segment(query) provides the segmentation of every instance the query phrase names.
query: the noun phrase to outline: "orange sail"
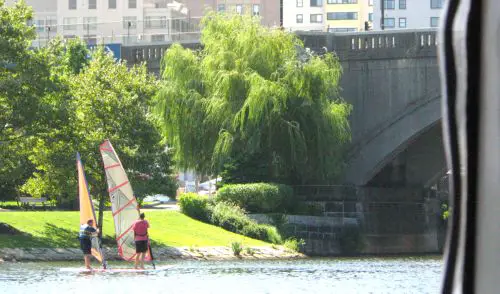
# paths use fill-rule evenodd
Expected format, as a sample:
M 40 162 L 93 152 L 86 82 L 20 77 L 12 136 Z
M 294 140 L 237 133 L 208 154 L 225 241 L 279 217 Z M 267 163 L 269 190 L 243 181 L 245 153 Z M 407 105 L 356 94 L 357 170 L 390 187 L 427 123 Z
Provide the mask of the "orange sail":
M 86 224 L 88 220 L 92 219 L 95 227 L 97 223 L 95 213 L 94 207 L 90 196 L 82 162 L 81 161 L 79 152 L 77 155 L 77 161 L 78 179 L 79 193 L 80 215 L 80 225 Z M 99 239 L 93 236 L 92 241 L 92 248 L 91 252 L 94 257 L 102 263 L 104 263 L 104 257 L 101 250 Z

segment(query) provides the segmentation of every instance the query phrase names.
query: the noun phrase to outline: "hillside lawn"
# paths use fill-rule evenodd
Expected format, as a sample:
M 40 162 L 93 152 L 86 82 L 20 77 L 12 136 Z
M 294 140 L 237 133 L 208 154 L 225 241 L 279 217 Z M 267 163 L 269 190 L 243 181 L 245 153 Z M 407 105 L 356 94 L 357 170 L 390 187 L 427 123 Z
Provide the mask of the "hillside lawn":
M 79 248 L 78 234 L 79 226 L 79 211 L 44 211 L 42 212 L 0 212 L 0 222 L 8 224 L 29 235 L 8 235 L 0 234 L 0 248 Z M 142 210 L 146 215 L 151 227 L 149 231 L 152 246 L 188 247 L 221 246 L 230 246 L 231 242 L 236 241 L 242 242 L 244 246 L 272 246 L 268 243 L 245 237 L 205 223 L 192 219 L 177 211 L 157 210 L 147 210 Z M 117 246 L 114 237 L 114 226 L 111 213 L 107 210 L 104 214 L 103 241 L 106 246 Z

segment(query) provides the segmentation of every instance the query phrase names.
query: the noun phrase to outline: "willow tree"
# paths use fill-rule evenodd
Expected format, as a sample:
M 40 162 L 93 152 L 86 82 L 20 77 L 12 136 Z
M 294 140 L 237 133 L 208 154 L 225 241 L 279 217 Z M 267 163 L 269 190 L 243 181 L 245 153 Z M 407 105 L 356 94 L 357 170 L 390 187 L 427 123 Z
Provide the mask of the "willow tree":
M 173 45 L 166 53 L 162 62 L 162 86 L 156 97 L 156 109 L 164 137 L 175 150 L 177 163 L 183 168 L 189 168 L 205 174 L 218 174 L 225 164 L 242 154 L 258 158 L 267 164 L 269 180 L 279 176 L 301 182 L 316 183 L 330 181 L 341 170 L 343 146 L 351 137 L 347 118 L 351 107 L 340 98 L 338 84 L 342 69 L 338 61 L 332 54 L 303 58 L 304 46 L 295 35 L 281 30 L 262 27 L 257 18 L 211 14 L 204 18 L 201 40 L 204 49 L 197 51 L 183 48 L 179 45 Z

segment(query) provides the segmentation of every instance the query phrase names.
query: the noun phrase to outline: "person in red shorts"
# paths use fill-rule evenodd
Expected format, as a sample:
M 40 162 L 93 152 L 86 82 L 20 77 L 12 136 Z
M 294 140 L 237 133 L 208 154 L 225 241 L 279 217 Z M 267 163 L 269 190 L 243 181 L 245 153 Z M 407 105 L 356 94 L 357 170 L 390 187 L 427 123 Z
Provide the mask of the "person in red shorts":
M 144 219 L 146 214 L 142 213 L 140 215 L 140 219 L 136 220 L 133 225 L 134 237 L 136 249 L 135 270 L 139 268 L 144 269 L 144 262 L 145 256 L 148 250 L 148 233 L 149 223 Z

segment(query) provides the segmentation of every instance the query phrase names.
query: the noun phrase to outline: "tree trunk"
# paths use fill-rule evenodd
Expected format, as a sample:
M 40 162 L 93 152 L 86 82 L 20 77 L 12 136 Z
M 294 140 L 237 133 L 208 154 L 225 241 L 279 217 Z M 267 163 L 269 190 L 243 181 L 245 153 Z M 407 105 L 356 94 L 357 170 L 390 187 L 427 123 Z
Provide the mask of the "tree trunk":
M 100 192 L 98 197 L 99 201 L 99 205 L 98 222 L 99 234 L 99 238 L 102 238 L 103 217 L 103 213 L 105 208 L 105 194 L 101 193 Z

